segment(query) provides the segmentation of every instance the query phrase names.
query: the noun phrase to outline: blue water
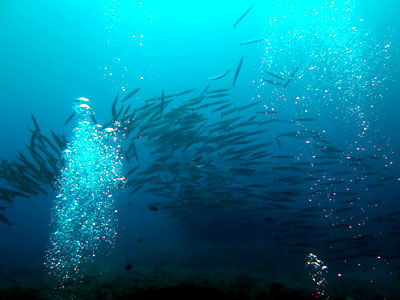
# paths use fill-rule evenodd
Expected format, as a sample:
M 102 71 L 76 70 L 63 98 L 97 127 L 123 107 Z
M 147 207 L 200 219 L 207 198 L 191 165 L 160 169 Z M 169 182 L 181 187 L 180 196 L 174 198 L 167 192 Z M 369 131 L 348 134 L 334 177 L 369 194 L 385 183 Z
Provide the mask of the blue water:
M 299 124 L 296 130 L 313 130 L 324 133 L 324 139 L 343 151 L 341 160 L 366 154 L 379 157 L 369 171 L 377 174 L 361 180 L 360 185 L 348 181 L 349 190 L 360 195 L 362 203 L 358 208 L 345 214 L 346 224 L 351 224 L 357 231 L 334 231 L 330 226 L 338 220 L 327 211 L 319 211 L 323 232 L 329 232 L 331 241 L 344 235 L 364 235 L 378 250 L 367 256 L 357 256 L 351 247 L 339 246 L 349 261 L 339 260 L 329 251 L 328 246 L 305 236 L 294 242 L 307 244 L 299 251 L 315 253 L 328 267 L 328 287 L 354 297 L 354 293 L 340 278 L 358 280 L 362 289 L 375 289 L 379 295 L 394 297 L 400 276 L 400 245 L 399 214 L 389 218 L 390 224 L 369 221 L 375 217 L 384 216 L 399 210 L 400 174 L 399 162 L 400 138 L 398 127 L 399 68 L 400 4 L 396 0 L 372 1 L 256 1 L 254 6 L 234 29 L 233 25 L 253 1 L 106 1 L 70 1 L 61 4 L 56 1 L 4 1 L 0 2 L 1 64 L 0 102 L 2 107 L 0 122 L 1 159 L 13 160 L 19 151 L 25 151 L 31 135 L 26 126 L 32 127 L 31 112 L 37 118 L 42 132 L 63 132 L 69 138 L 75 123 L 63 124 L 72 111 L 73 100 L 80 96 L 89 98 L 98 123 L 103 124 L 110 120 L 111 104 L 117 92 L 122 97 L 137 87 L 142 88 L 130 103 L 139 102 L 165 93 L 173 94 L 197 87 L 196 96 L 211 82 L 210 89 L 230 88 L 237 65 L 243 55 L 243 64 L 231 97 L 235 104 L 241 106 L 256 100 L 263 104 L 255 109 L 243 111 L 249 118 L 261 110 L 277 110 L 279 119 L 314 118 L 313 122 Z M 252 269 L 286 283 L 298 282 L 313 289 L 314 285 L 306 267 L 306 255 L 290 253 L 291 246 L 279 241 L 292 239 L 280 224 L 294 219 L 292 214 L 254 208 L 244 216 L 226 203 L 222 210 L 201 210 L 183 220 L 169 209 L 149 210 L 149 204 L 163 201 L 162 197 L 142 191 L 131 196 L 123 189 L 118 195 L 116 207 L 119 213 L 118 236 L 109 257 L 95 267 L 101 270 L 122 270 L 127 263 L 134 266 L 211 269 L 226 268 Z M 48 194 L 16 199 L 3 213 L 14 225 L 0 224 L 0 275 L 18 281 L 32 273 L 41 277 L 45 253 L 52 229 L 49 225 L 55 192 L 48 188 Z M 294 155 L 305 159 L 311 152 L 304 140 L 282 138 L 282 150 L 274 144 L 269 149 L 273 155 Z M 299 66 L 299 70 L 286 89 L 268 83 L 261 78 L 273 79 L 264 72 L 269 71 L 286 77 Z M 291 125 L 276 123 L 270 125 L 260 141 L 274 141 L 273 136 L 294 130 Z M 155 160 L 138 140 L 138 155 L 146 162 Z M 303 194 L 294 205 L 298 210 L 307 206 L 308 196 Z M 326 204 L 334 210 L 337 204 L 328 197 L 312 201 Z M 208 78 L 229 70 L 227 77 L 212 82 Z M 363 176 L 359 170 L 353 170 L 354 174 L 342 176 L 347 180 Z M 241 46 L 239 43 L 264 37 L 262 42 Z M 343 170 L 337 166 L 326 165 L 329 172 Z M 210 124 L 220 117 L 207 112 Z M 195 97 L 191 95 L 176 99 L 177 103 Z M 252 178 L 242 184 L 262 183 Z M 277 173 L 268 175 L 272 180 L 282 175 Z M 372 184 L 381 182 L 382 186 L 367 188 Z M 292 188 L 310 189 L 306 184 Z M 5 181 L 0 181 L 1 187 L 7 188 Z M 260 129 L 256 125 L 248 131 Z

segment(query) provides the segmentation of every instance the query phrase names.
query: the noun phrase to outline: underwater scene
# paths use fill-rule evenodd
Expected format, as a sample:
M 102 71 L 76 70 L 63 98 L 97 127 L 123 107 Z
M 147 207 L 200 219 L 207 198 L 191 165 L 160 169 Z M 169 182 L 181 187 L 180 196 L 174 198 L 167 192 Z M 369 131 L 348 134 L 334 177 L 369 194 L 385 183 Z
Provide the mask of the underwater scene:
M 22 1 L 2 0 L 0 4 L 1 60 L 0 104 L 0 134 L 0 299 L 193 299 L 276 299 L 389 300 L 400 299 L 400 86 L 400 1 L 390 0 L 173 1 L 147 0 L 50 1 L 46 0 Z

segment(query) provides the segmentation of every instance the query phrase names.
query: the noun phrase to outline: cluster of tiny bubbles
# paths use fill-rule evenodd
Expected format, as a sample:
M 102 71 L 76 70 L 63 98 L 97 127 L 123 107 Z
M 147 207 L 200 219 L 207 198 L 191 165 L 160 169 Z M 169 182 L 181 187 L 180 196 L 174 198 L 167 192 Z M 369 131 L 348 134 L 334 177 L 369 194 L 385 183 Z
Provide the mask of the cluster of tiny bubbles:
M 119 26 L 121 21 L 119 14 L 120 6 L 121 6 L 120 1 L 113 0 L 109 2 L 103 7 L 104 11 L 104 16 L 106 25 L 104 37 L 105 45 L 108 51 L 107 56 L 113 59 L 106 64 L 108 65 L 101 67 L 104 71 L 104 77 L 110 79 L 112 82 L 117 83 L 124 89 L 127 85 L 126 78 L 128 70 L 126 63 L 126 54 L 125 49 L 121 47 L 120 38 L 120 30 Z
M 152 14 L 144 10 L 142 1 L 125 1 L 114 0 L 106 2 L 103 6 L 105 30 L 103 36 L 106 48 L 106 57 L 110 58 L 104 65 L 99 68 L 103 71 L 104 78 L 111 81 L 120 93 L 129 90 L 129 82 L 136 82 L 144 79 L 144 74 L 136 72 L 134 76 L 127 71 L 134 66 L 137 69 L 139 65 L 138 54 L 147 48 L 145 36 L 142 24 L 153 23 L 153 18 Z M 126 12 L 135 12 L 134 16 Z
M 313 281 L 317 285 L 316 292 L 316 297 L 319 298 L 325 299 L 329 299 L 329 297 L 326 293 L 327 281 L 326 277 L 328 272 L 327 269 L 328 269 L 324 262 L 320 260 L 317 256 L 312 253 L 311 253 L 307 255 L 306 259 L 306 263 L 309 270 L 309 273 Z
M 60 288 L 64 288 L 67 282 L 74 283 L 80 281 L 80 268 L 83 263 L 88 263 L 94 260 L 99 249 L 100 245 L 107 245 L 110 250 L 114 245 L 117 233 L 117 211 L 114 206 L 115 194 L 119 188 L 123 187 L 125 181 L 121 151 L 115 131 L 111 129 L 102 130 L 101 126 L 95 124 L 92 120 L 93 115 L 88 98 L 79 98 L 75 101 L 74 108 L 79 123 L 73 131 L 73 137 L 62 154 L 63 163 L 59 176 L 56 180 L 57 194 L 52 210 L 51 223 L 53 231 L 50 236 L 50 244 L 46 254 L 45 265 L 49 273 L 55 276 Z
M 260 68 L 259 79 L 255 84 L 260 94 L 264 92 L 272 93 L 272 105 L 288 101 L 297 103 L 299 113 L 312 112 L 318 115 L 327 114 L 338 122 L 343 122 L 345 126 L 351 126 L 357 128 L 348 140 L 352 147 L 359 146 L 362 138 L 368 143 L 367 135 L 371 133 L 371 123 L 374 119 L 375 112 L 373 107 L 383 98 L 383 93 L 387 88 L 386 81 L 393 81 L 388 62 L 391 57 L 390 53 L 391 43 L 391 31 L 389 27 L 385 37 L 381 37 L 374 31 L 374 27 L 359 14 L 356 8 L 357 1 L 345 0 L 339 1 L 325 0 L 311 3 L 292 5 L 268 18 L 265 30 L 268 37 L 264 54 Z M 297 66 L 301 66 L 287 88 L 268 83 L 265 78 L 275 81 L 267 72 L 272 72 L 286 80 Z M 350 142 L 358 139 L 358 143 Z

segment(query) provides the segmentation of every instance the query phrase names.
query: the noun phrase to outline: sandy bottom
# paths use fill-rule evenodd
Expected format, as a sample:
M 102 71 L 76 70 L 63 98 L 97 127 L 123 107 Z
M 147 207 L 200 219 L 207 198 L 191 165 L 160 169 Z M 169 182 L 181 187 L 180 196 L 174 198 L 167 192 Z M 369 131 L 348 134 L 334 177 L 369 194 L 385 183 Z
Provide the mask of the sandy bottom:
M 218 268 L 213 269 L 160 267 L 138 267 L 128 265 L 114 269 L 108 268 L 107 272 L 101 273 L 97 270 L 92 270 L 86 274 L 77 282 L 71 283 L 63 289 L 56 288 L 50 277 L 44 275 L 43 268 L 32 268 L 29 272 L 25 269 L 15 270 L 11 273 L 2 273 L 0 283 L 0 299 L 4 300 L 9 299 L 52 299 L 103 299 L 107 300 L 118 299 L 168 299 L 165 297 L 174 297 L 171 299 L 200 299 L 204 300 L 219 299 L 338 299 L 349 300 L 400 299 L 393 292 L 387 293 L 368 286 L 366 282 L 353 280 L 350 285 L 347 280 L 345 287 L 335 283 L 334 288 L 330 287 L 328 291 L 329 297 L 316 297 L 314 285 L 307 281 L 301 282 L 292 280 L 288 282 L 271 274 L 267 275 L 263 272 L 257 272 L 253 270 Z

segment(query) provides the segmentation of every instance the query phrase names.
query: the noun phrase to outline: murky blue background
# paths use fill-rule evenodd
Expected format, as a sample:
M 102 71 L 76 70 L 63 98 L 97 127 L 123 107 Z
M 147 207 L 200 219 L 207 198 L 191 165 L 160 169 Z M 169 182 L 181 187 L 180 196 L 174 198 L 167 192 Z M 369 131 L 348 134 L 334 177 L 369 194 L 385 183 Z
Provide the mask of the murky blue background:
M 318 119 L 310 127 L 320 131 L 325 130 L 327 139 L 348 154 L 355 153 L 357 147 L 365 148 L 366 153 L 373 153 L 378 147 L 386 158 L 380 165 L 386 173 L 400 179 L 398 154 L 400 150 L 399 120 L 399 76 L 400 4 L 394 0 L 372 1 L 258 1 L 246 17 L 233 29 L 232 25 L 253 1 L 78 1 L 5 1 L 0 2 L 0 95 L 1 113 L 0 124 L 1 158 L 12 159 L 29 141 L 30 113 L 35 114 L 42 131 L 54 130 L 69 135 L 74 125 L 62 126 L 76 97 L 90 97 L 99 124 L 110 120 L 110 107 L 115 94 L 141 87 L 137 101 L 160 95 L 162 90 L 175 93 L 191 88 L 203 89 L 208 83 L 207 78 L 231 69 L 231 74 L 215 83 L 214 88 L 230 87 L 234 71 L 240 59 L 244 55 L 243 65 L 232 98 L 242 105 L 259 98 L 269 109 L 273 108 L 281 113 L 280 117 L 310 117 Z M 194 266 L 207 264 L 211 266 L 256 265 L 267 273 L 282 272 L 286 276 L 298 276 L 279 269 L 279 254 L 270 249 L 271 227 L 260 218 L 252 220 L 235 220 L 234 213 L 227 222 L 234 228 L 217 233 L 213 230 L 220 225 L 212 219 L 207 221 L 197 218 L 183 223 L 166 211 L 151 212 L 147 207 L 153 196 L 142 193 L 131 196 L 122 193 L 118 201 L 120 235 L 115 249 L 114 266 L 123 268 L 125 264 Z M 41 266 L 50 231 L 50 210 L 54 194 L 17 200 L 7 208 L 5 215 L 15 224 L 11 228 L 0 223 L 0 267 L 5 270 L 21 268 L 22 272 Z M 262 82 L 262 70 L 289 73 L 301 64 L 300 75 L 284 90 Z M 395 180 L 374 193 L 375 198 L 391 198 L 400 190 L 399 183 Z M 240 42 L 265 37 L 265 42 L 240 47 Z M 398 233 L 389 245 L 379 245 L 383 248 L 400 244 Z M 394 279 L 384 269 L 377 277 Z M 305 263 L 302 259 L 297 266 L 300 270 Z M 335 273 L 345 272 L 331 266 Z M 298 151 L 296 142 L 288 141 Z M 322 257 L 329 267 L 329 257 Z

